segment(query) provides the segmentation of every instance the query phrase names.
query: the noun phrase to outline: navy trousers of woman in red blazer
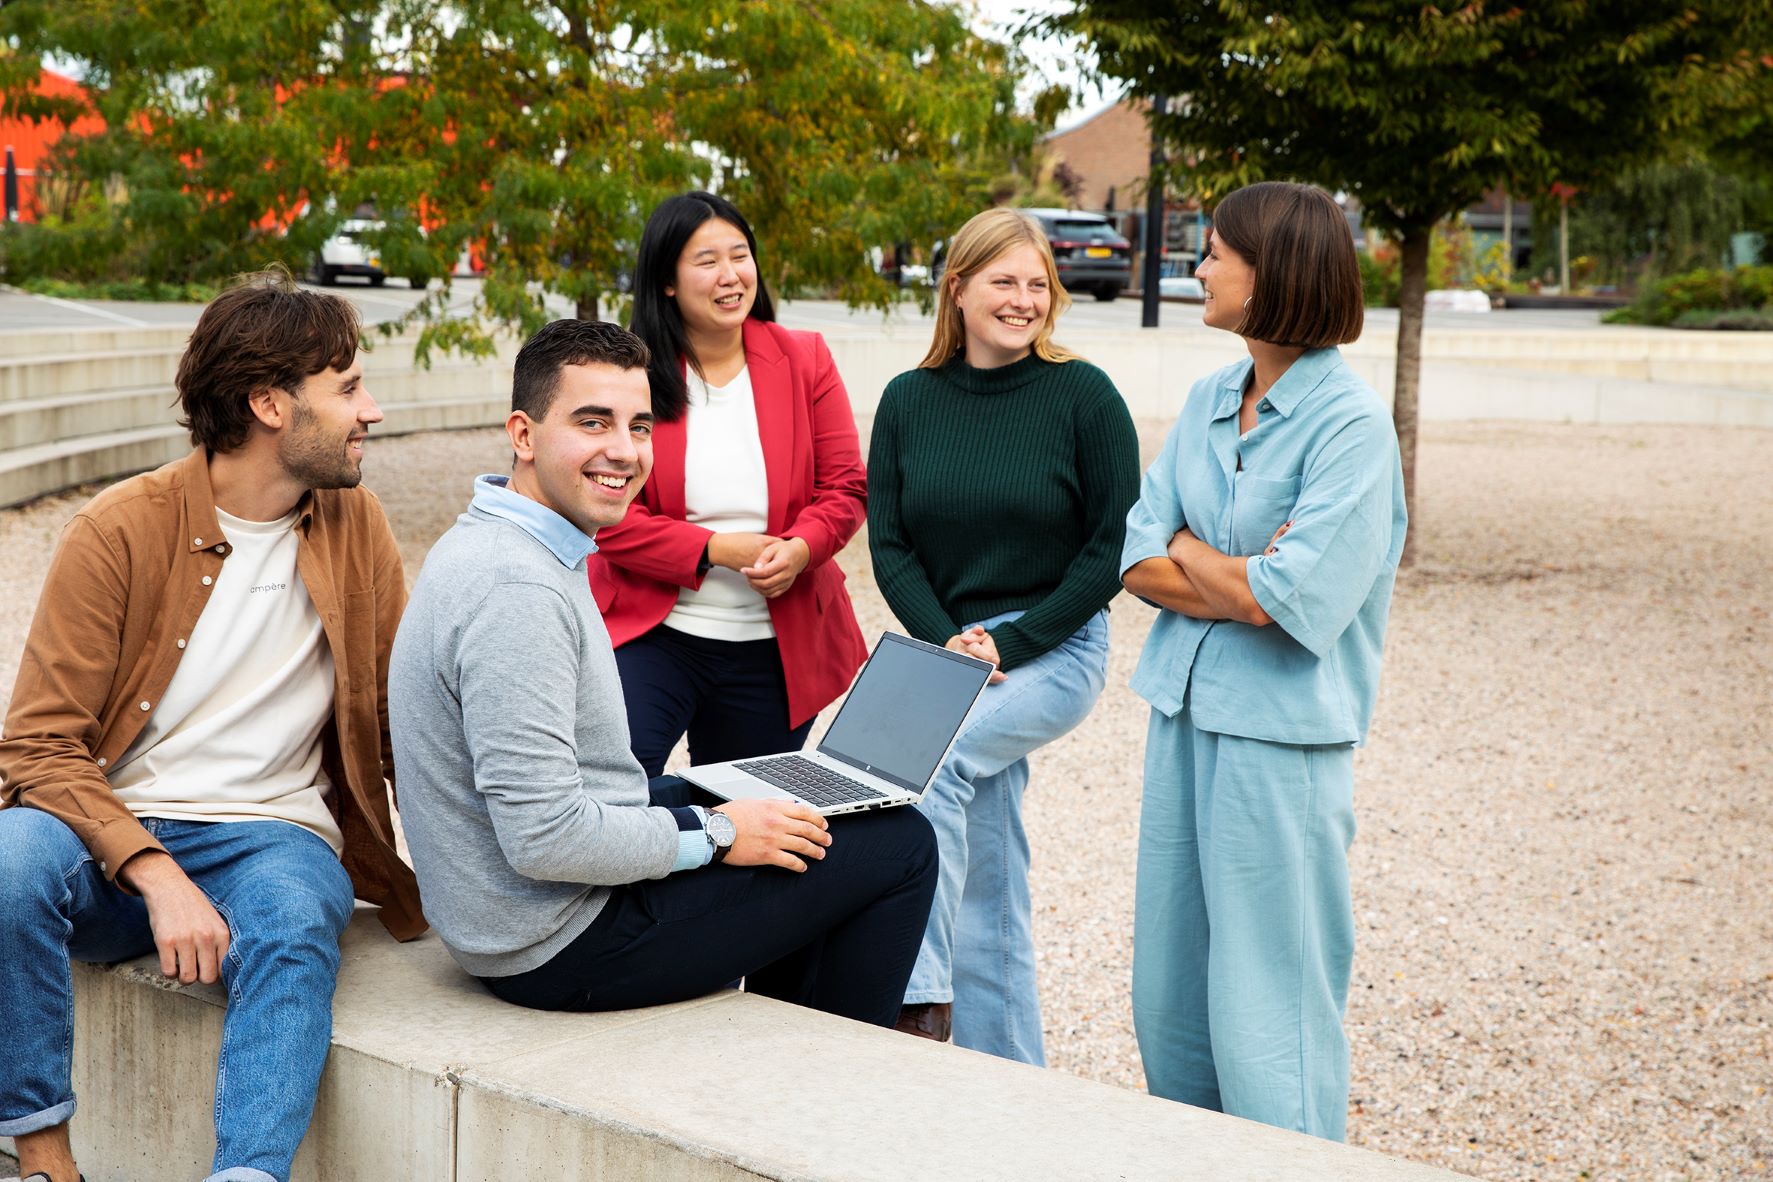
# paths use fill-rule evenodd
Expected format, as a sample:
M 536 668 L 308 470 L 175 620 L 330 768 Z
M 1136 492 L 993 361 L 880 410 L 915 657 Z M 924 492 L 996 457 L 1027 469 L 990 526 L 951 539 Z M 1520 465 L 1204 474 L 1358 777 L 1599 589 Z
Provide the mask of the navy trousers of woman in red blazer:
M 767 601 L 786 680 L 790 728 L 803 724 L 847 689 L 868 654 L 838 566 L 832 559 L 861 527 L 866 517 L 866 475 L 848 395 L 821 335 L 748 318 L 742 330 L 768 484 L 767 534 L 806 541 L 811 561 L 786 593 Z M 685 521 L 684 466 L 687 416 L 654 427 L 654 471 L 620 524 L 599 529 L 588 565 L 590 586 L 614 644 L 618 648 L 660 624 L 674 606 L 680 589 L 700 586 L 698 569 L 712 531 Z

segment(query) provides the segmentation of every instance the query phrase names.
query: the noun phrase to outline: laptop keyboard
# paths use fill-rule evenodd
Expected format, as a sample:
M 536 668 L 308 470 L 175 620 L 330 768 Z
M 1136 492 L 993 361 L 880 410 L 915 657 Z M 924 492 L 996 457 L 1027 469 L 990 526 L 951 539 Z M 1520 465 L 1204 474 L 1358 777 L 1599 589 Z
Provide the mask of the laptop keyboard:
M 785 755 L 735 763 L 734 766 L 794 795 L 809 804 L 820 807 L 887 798 L 886 794 L 798 755 Z

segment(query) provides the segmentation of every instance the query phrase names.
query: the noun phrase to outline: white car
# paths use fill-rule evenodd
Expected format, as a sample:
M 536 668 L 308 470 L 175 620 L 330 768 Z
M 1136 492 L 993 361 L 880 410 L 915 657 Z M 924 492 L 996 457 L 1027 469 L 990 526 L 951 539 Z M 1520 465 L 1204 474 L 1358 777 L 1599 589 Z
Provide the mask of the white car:
M 313 269 L 316 280 L 323 286 L 334 285 L 340 276 L 359 276 L 367 278 L 371 286 L 382 286 L 386 279 L 378 254 L 359 238 L 364 232 L 381 230 L 382 222 L 364 219 L 350 219 L 343 222 L 335 234 L 324 243 Z
M 1160 295 L 1164 297 L 1174 297 L 1187 300 L 1204 301 L 1204 288 L 1197 278 L 1189 276 L 1166 276 L 1159 279 Z

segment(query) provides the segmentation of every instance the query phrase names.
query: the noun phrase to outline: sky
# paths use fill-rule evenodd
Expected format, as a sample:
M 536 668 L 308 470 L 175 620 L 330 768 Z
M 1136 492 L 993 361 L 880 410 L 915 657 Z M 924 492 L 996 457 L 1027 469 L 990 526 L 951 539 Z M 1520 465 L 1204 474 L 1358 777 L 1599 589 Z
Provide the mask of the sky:
M 1082 83 L 1082 73 L 1077 64 L 1084 51 L 1077 45 L 1048 39 L 1025 41 L 1022 47 L 1033 65 L 1033 75 L 1024 82 L 1020 97 L 1026 106 L 1041 89 L 1056 83 L 1076 90 Z M 1031 15 L 1039 16 L 1068 10 L 1072 5 L 1066 0 L 960 0 L 962 7 L 972 11 L 974 30 L 1000 40 L 1011 40 L 1010 30 Z M 1083 94 L 1058 121 L 1058 129 L 1062 130 L 1097 112 L 1118 96 L 1114 89 L 1106 93 L 1098 85 L 1083 86 Z

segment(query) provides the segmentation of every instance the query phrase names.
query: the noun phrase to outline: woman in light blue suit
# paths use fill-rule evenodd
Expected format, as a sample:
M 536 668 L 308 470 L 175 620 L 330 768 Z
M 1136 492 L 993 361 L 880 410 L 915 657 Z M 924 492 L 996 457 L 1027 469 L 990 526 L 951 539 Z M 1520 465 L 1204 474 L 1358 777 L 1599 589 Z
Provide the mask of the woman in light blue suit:
M 1250 356 L 1196 383 L 1131 511 L 1121 565 L 1125 587 L 1160 609 L 1131 685 L 1151 704 L 1138 863 L 1133 985 L 1135 1025 L 1151 1093 L 1336 1140 L 1344 1137 L 1349 1073 L 1343 1018 L 1354 944 L 1346 854 L 1353 837 L 1352 752 L 1365 735 L 1376 697 L 1383 637 L 1406 524 L 1398 443 L 1387 407 L 1343 361 L 1336 346 L 1360 336 L 1364 302 L 1353 242 L 1341 211 L 1323 191 L 1304 185 L 1263 183 L 1230 193 L 1215 211 L 1211 253 L 1197 271 L 1206 292 L 1204 323 L 1243 336 Z

